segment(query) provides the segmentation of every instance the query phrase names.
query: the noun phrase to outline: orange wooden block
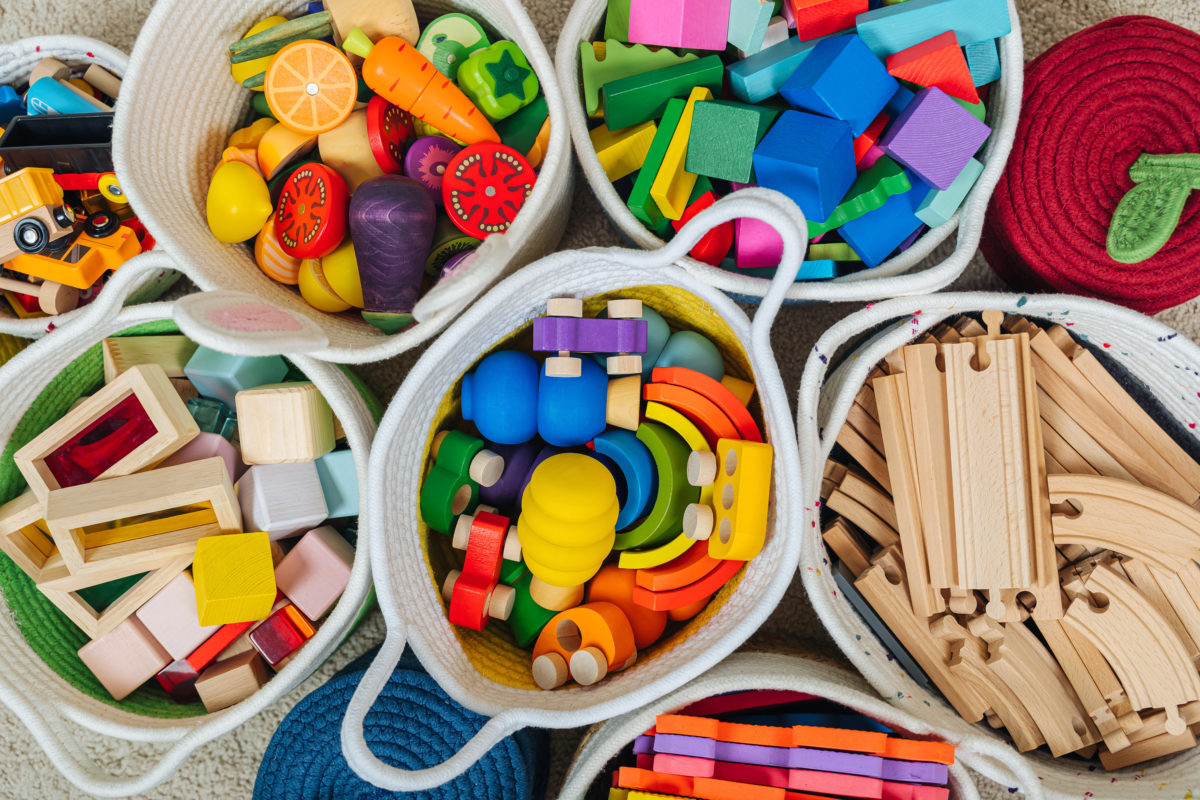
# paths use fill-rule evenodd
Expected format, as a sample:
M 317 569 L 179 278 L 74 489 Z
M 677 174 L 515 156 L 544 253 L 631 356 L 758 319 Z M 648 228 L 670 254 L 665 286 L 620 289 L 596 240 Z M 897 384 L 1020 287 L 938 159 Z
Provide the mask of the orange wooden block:
M 859 164 L 876 143 L 891 120 L 887 113 L 880 113 L 863 134 L 856 138 L 853 143 L 855 162 Z
M 693 605 L 713 595 L 731 579 L 745 562 L 732 560 L 722 560 L 719 566 L 694 583 L 677 589 L 655 592 L 639 586 L 634 589 L 633 598 L 634 602 L 651 609 L 667 611 Z
M 689 388 L 672 384 L 650 383 L 643 387 L 643 398 L 648 401 L 655 401 L 676 409 L 689 418 L 701 431 L 705 438 L 714 449 L 718 440 L 723 438 L 736 440 L 742 438 L 734 424 L 721 408 L 703 395 Z
M 936 87 L 950 95 L 974 104 L 979 103 L 979 97 L 967 63 L 953 30 L 946 32 L 887 57 L 887 71 L 896 78 L 928 87 Z
M 762 435 L 755 421 L 747 408 L 727 386 L 700 372 L 682 367 L 659 367 L 652 370 L 651 382 L 671 384 L 688 388 L 702 395 L 719 407 L 735 426 L 743 440 L 762 442 Z
M 655 592 L 669 591 L 687 586 L 703 578 L 719 566 L 723 561 L 708 556 L 707 542 L 697 542 L 682 555 L 661 566 L 636 570 L 636 586 Z

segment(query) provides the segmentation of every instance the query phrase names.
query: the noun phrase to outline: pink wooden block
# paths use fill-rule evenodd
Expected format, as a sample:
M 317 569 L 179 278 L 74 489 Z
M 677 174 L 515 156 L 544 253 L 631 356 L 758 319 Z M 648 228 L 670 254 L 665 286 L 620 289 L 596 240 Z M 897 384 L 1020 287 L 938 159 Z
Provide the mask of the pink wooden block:
M 220 434 L 202 432 L 159 465 L 163 467 L 191 462 L 211 457 L 218 456 L 224 459 L 231 481 L 236 482 L 247 469 L 237 449 Z
M 736 264 L 739 269 L 750 269 L 777 266 L 782 256 L 783 246 L 782 238 L 771 225 L 758 219 L 742 218 L 736 220 Z
M 787 23 L 789 29 L 795 30 L 796 26 L 795 17 L 789 1 L 782 2 L 781 13 Z
M 886 153 L 876 144 L 871 146 L 867 152 L 859 162 L 857 166 L 859 171 L 864 171 L 869 169 Z
M 318 620 L 333 606 L 348 582 L 355 554 L 354 548 L 332 527 L 324 526 L 306 533 L 277 566 L 275 576 L 278 589 L 310 620 Z
M 122 700 L 144 683 L 152 678 L 172 660 L 170 656 L 135 616 L 131 616 L 106 635 L 83 646 L 78 652 L 79 657 L 116 701 Z
M 186 658 L 222 626 L 203 626 L 199 625 L 194 584 L 189 570 L 178 575 L 134 613 L 147 630 L 174 659 Z
M 631 0 L 628 37 L 631 43 L 723 51 L 726 46 L 730 8 L 730 0 Z

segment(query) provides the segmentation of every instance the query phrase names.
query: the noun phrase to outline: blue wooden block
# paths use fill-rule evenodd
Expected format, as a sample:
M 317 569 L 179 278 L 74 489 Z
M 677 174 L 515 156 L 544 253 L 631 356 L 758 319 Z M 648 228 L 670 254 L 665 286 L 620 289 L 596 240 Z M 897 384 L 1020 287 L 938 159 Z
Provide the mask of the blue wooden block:
M 854 585 L 853 578 L 844 564 L 838 564 L 834 571 L 836 585 L 859 615 L 905 672 L 916 682 L 926 688 L 930 688 L 930 681 L 923 671 Z
M 2 86 L 0 89 L 0 125 L 7 126 L 13 117 L 17 116 L 26 115 L 25 106 L 19 94 L 11 86 Z
M 202 397 L 219 400 L 231 409 L 236 407 L 235 398 L 238 391 L 283 381 L 288 372 L 288 365 L 281 356 L 253 357 L 229 355 L 202 346 L 197 348 L 184 369 L 185 375 Z
M 352 451 L 348 450 L 335 450 L 319 458 L 315 462 L 320 483 L 327 507 L 329 518 L 339 518 L 359 515 L 359 491 L 357 474 Z
M 909 192 L 893 196 L 881 207 L 842 226 L 838 231 L 842 237 L 854 250 L 868 267 L 878 266 L 923 224 L 915 213 L 932 188 L 909 170 L 908 175 L 913 187 Z
M 732 0 L 730 9 L 727 38 L 729 44 L 745 52 L 756 52 L 760 49 L 774 10 L 774 3 L 761 0 Z
M 804 61 L 821 39 L 804 41 L 793 36 L 785 41 L 764 49 L 729 66 L 726 72 L 728 76 L 730 89 L 737 98 L 748 103 L 758 103 L 776 94 L 800 64 Z
M 1001 64 L 998 49 L 998 43 L 994 40 L 977 42 L 966 45 L 964 49 L 967 62 L 975 86 L 979 87 L 998 80 L 1001 76 Z
M 899 89 L 899 84 L 857 35 L 850 34 L 821 41 L 794 72 L 781 89 L 782 96 L 795 107 L 848 122 L 855 137 L 861 136 Z
M 831 259 L 805 260 L 796 277 L 795 281 L 826 280 L 838 277 L 841 273 L 837 262 Z M 745 269 L 737 268 L 735 259 L 728 259 L 721 264 L 721 268 L 742 276 L 763 278 L 768 280 L 774 277 L 777 267 L 768 267 Z
M 932 38 L 949 30 L 954 31 L 960 44 L 965 45 L 1001 37 L 1011 32 L 1011 27 L 1006 0 L 908 0 L 904 2 L 871 10 L 857 16 L 857 33 L 877 56 L 885 57 Z
M 898 88 L 892 97 L 885 106 L 884 111 L 888 114 L 889 118 L 893 120 L 899 117 L 916 96 L 914 91 L 902 84 L 898 83 Z
M 788 110 L 783 113 L 755 150 L 753 158 L 758 185 L 784 193 L 794 201 L 808 218 L 819 221 L 826 220 L 850 188 L 857 176 L 853 147 L 853 135 L 848 123 L 804 112 Z
M 948 189 L 942 190 L 934 189 L 930 191 L 916 212 L 916 216 L 932 229 L 949 221 L 959 209 L 967 195 L 974 186 L 984 169 L 983 164 L 973 157 Z

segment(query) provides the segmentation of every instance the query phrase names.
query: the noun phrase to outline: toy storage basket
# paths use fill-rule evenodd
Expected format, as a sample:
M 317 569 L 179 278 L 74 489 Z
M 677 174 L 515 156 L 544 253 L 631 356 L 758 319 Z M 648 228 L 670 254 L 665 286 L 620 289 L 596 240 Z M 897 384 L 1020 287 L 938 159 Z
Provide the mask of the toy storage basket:
M 1194 430 L 1200 415 L 1200 349 L 1187 338 L 1141 314 L 1103 302 L 1071 296 L 962 293 L 896 299 L 880 303 L 844 318 L 825 332 L 808 358 L 797 402 L 807 536 L 802 544 L 801 574 L 813 606 L 845 654 L 881 695 L 942 731 L 960 744 L 963 762 L 992 779 L 1019 788 L 1031 798 L 1109 798 L 1184 797 L 1200 772 L 1200 749 L 1109 773 L 1088 762 L 1068 757 L 1054 759 L 1042 751 L 1019 755 L 1005 734 L 967 723 L 935 693 L 921 687 L 884 655 L 887 651 L 836 588 L 819 531 L 819 493 L 822 470 L 852 403 L 872 367 L 886 355 L 949 317 L 992 308 L 1064 325 L 1077 337 L 1099 348 L 1142 385 L 1133 391 L 1153 397 L 1180 430 Z M 873 333 L 828 374 L 829 361 L 841 346 Z
M 1011 151 L 1019 115 L 1023 86 L 1023 49 L 1020 25 L 1014 0 L 1008 0 L 1012 31 L 1001 40 L 1002 77 L 988 97 L 988 123 L 994 130 L 981 155 L 986 168 L 956 215 L 948 222 L 924 234 L 910 249 L 872 269 L 833 280 L 796 283 L 788 289 L 787 300 L 842 302 L 933 292 L 948 285 L 962 273 L 978 247 L 987 205 Z M 588 135 L 588 120 L 580 98 L 579 45 L 602 33 L 608 0 L 576 0 L 558 42 L 555 61 L 575 148 L 584 176 L 607 214 L 625 237 L 635 245 L 648 249 L 662 246 L 662 240 L 646 229 L 633 215 L 605 175 Z M 770 280 L 740 275 L 738 270 L 719 269 L 686 256 L 680 263 L 706 282 L 751 302 L 766 295 Z M 942 262 L 921 271 L 911 271 L 957 230 L 957 242 L 951 255 Z
M 218 243 L 207 226 L 205 208 L 208 183 L 229 135 L 247 120 L 251 95 L 230 77 L 227 47 L 255 23 L 271 14 L 297 15 L 307 12 L 306 0 L 219 0 L 199 4 L 182 0 L 157 2 L 138 38 L 122 93 L 123 112 L 114 133 L 114 156 L 125 189 L 162 247 L 176 258 L 201 289 L 237 290 L 305 317 L 321 330 L 325 343 L 309 348 L 314 358 L 358 364 L 394 356 L 434 335 L 477 295 L 510 270 L 550 252 L 562 236 L 574 183 L 567 125 L 553 124 L 548 150 L 534 190 L 509 232 L 488 237 L 476 252 L 470 267 L 426 292 L 413 311 L 417 324 L 389 337 L 356 316 L 325 314 L 310 307 L 294 290 L 274 282 L 259 269 L 248 247 Z M 417 0 L 416 9 L 423 20 L 451 11 L 467 12 L 519 45 L 535 70 L 548 103 L 551 121 L 564 120 L 566 114 L 549 55 L 520 3 L 515 0 Z
M 178 705 L 159 690 L 142 688 L 120 703 L 113 701 L 75 654 L 87 638 L 44 598 L 29 579 L 4 556 L 0 559 L 0 700 L 22 721 L 53 763 L 74 785 L 101 796 L 124 796 L 148 790 L 170 777 L 194 749 L 237 727 L 295 687 L 331 654 L 360 616 L 372 587 L 367 549 L 370 526 L 365 508 L 359 523 L 359 545 L 349 583 L 335 608 L 297 657 L 252 697 L 225 710 L 206 715 L 200 705 Z M 140 277 L 135 269 L 119 272 L 99 299 L 51 336 L 33 343 L 0 368 L 0 384 L 6 388 L 0 400 L 0 440 L 5 444 L 0 466 L 0 498 L 6 501 L 22 491 L 25 482 L 13 464 L 12 453 L 64 413 L 77 397 L 103 383 L 99 343 L 104 337 L 141 326 L 145 332 L 174 330 L 174 303 L 160 302 L 120 310 L 122 298 Z M 292 362 L 318 386 L 345 429 L 363 485 L 378 403 L 367 399 L 341 367 L 297 355 Z M 94 761 L 75 735 L 74 724 L 120 740 L 171 743 L 159 762 L 147 774 L 119 778 Z
M 748 192 L 745 196 L 720 203 L 699 216 L 665 249 L 647 252 L 608 248 L 558 253 L 511 276 L 475 304 L 428 349 L 396 394 L 382 423 L 367 491 L 373 517 L 388 521 L 391 534 L 371 544 L 379 597 L 389 636 L 350 704 L 341 737 L 348 762 L 365 779 L 392 790 L 415 791 L 436 786 L 466 770 L 500 739 L 525 726 L 564 728 L 588 724 L 634 709 L 667 693 L 715 664 L 744 641 L 775 608 L 794 575 L 788 573 L 797 559 L 799 514 L 794 488 L 798 479 L 794 437 L 783 417 L 789 407 L 770 345 L 770 329 L 790 277 L 778 279 L 752 321 L 727 297 L 674 264 L 712 226 L 739 217 L 784 220 L 785 266 L 778 272 L 796 274 L 804 249 L 804 221 L 787 217 L 790 211 L 769 192 Z M 463 374 L 496 345 L 528 328 L 551 296 L 634 297 L 649 303 L 671 323 L 684 324 L 713 339 L 735 375 L 755 381 L 768 441 L 776 450 L 766 546 L 741 575 L 718 593 L 703 612 L 668 640 L 662 640 L 630 667 L 593 686 L 541 691 L 531 679 L 529 653 L 515 647 L 496 624 L 479 633 L 450 625 L 437 583 L 449 567 L 442 545 L 418 518 L 415 502 L 434 431 L 458 412 L 454 393 Z M 404 649 L 406 640 L 452 699 L 491 718 L 473 740 L 455 756 L 436 767 L 408 773 L 381 763 L 363 740 L 363 719 Z M 602 307 L 597 299 L 588 310 Z
M 54 57 L 74 68 L 83 68 L 94 63 L 120 77 L 126 73 L 128 66 L 128 56 L 114 47 L 99 41 L 77 36 L 58 35 L 33 37 L 19 40 L 0 47 L 0 86 L 26 82 L 33 67 L 43 58 Z M 79 310 L 56 316 L 21 319 L 14 314 L 7 302 L 0 300 L 0 332 L 27 337 L 37 337 L 79 313 Z M 144 282 L 129 294 L 127 302 L 133 304 L 157 299 L 178 280 L 179 274 L 171 269 L 168 261 L 162 260 L 159 267 L 145 274 Z M 121 106 L 119 102 L 116 107 L 119 116 Z
M 596 781 L 607 777 L 610 760 L 637 737 L 653 727 L 656 715 L 673 712 L 699 700 L 728 692 L 759 690 L 786 690 L 802 692 L 833 701 L 870 717 L 912 738 L 955 740 L 919 718 L 874 696 L 865 681 L 842 668 L 795 655 L 758 652 L 746 652 L 733 655 L 712 669 L 668 695 L 592 728 L 580 744 L 559 795 L 563 800 L 582 800 Z M 979 795 L 971 777 L 959 760 L 949 768 L 951 800 L 978 800 Z

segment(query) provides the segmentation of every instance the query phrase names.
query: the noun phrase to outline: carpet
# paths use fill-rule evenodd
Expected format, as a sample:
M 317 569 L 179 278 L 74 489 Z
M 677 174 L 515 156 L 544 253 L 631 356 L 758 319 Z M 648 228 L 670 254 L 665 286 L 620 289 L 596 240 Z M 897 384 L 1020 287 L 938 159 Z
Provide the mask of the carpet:
M 292 706 L 349 662 L 381 640 L 385 630 L 378 612 L 371 615 L 334 657 L 295 691 L 241 728 L 197 751 L 173 779 L 141 797 L 176 800 L 249 797 L 260 759 L 278 723 Z M 142 21 L 152 5 L 151 0 L 111 0 L 81 4 L 64 0 L 0 0 L 0 42 L 32 35 L 72 33 L 92 36 L 129 51 Z M 1062 38 L 1115 15 L 1150 14 L 1195 29 L 1200 29 L 1200 4 L 1184 0 L 1025 0 L 1019 3 L 1028 61 Z M 16 718 L 0 708 L 0 797 L 29 799 L 74 797 L 82 794 L 58 774 Z M 815 340 L 829 325 L 858 308 L 857 303 L 785 309 L 775 324 L 773 338 L 785 383 L 794 390 L 798 385 L 804 361 Z M 752 642 L 780 642 L 828 657 L 837 652 L 813 614 L 797 581 L 767 625 Z M 620 239 L 580 180 L 562 249 L 618 244 Z M 116 774 L 135 775 L 148 769 L 158 751 L 154 745 L 112 742 L 95 735 L 80 735 L 88 753 Z M 420 352 L 413 352 L 382 364 L 357 369 L 383 400 L 389 399 Z M 567 0 L 527 0 L 526 5 L 553 55 L 555 40 L 572 3 Z M 549 796 L 554 796 L 583 730 L 551 732 L 553 757 Z M 1195 340 L 1200 338 L 1200 301 L 1194 301 L 1159 314 L 1158 318 Z M 961 290 L 994 290 L 1003 288 L 978 255 L 953 288 Z M 1008 789 L 981 779 L 979 789 L 986 800 L 1014 797 Z M 932 258 L 942 260 L 953 247 L 951 239 Z

